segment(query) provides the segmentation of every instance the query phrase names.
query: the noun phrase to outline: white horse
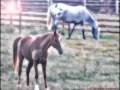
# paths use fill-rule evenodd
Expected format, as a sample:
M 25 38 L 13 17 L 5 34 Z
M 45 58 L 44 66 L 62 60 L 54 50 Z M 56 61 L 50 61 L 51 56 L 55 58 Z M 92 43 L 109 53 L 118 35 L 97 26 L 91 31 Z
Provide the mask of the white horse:
M 92 29 L 92 32 L 93 38 L 98 40 L 99 39 L 100 29 L 99 29 L 97 21 L 90 10 L 89 11 L 86 7 L 82 6 L 70 6 L 62 3 L 59 3 L 55 4 L 50 5 L 49 9 L 48 7 L 47 18 L 47 26 L 48 30 L 54 29 L 52 30 L 55 31 L 57 30 L 57 26 L 60 20 L 61 20 L 67 23 L 74 24 L 70 26 L 72 29 L 73 30 L 69 30 L 68 37 L 68 39 L 70 39 L 76 25 L 80 24 L 82 26 L 82 30 L 83 38 L 86 39 L 85 32 L 84 33 L 84 28 L 85 22 L 87 22 L 91 25 Z

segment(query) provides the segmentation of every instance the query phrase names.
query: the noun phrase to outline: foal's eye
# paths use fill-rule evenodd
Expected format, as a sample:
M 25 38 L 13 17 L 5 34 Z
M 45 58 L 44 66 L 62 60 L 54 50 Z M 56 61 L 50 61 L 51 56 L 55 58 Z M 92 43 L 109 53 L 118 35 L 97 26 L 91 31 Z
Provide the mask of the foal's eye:
M 55 41 L 56 44 L 58 42 L 56 38 Z

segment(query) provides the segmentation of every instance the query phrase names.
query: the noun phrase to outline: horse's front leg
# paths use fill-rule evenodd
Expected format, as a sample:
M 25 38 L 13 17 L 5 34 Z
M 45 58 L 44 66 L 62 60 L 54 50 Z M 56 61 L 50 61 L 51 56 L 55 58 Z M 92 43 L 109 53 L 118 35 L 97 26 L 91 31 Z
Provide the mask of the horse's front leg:
M 72 34 L 75 29 L 76 24 L 75 26 L 75 24 L 70 24 L 69 28 L 68 37 L 67 39 L 70 39 Z M 72 27 L 72 30 L 69 29 Z
M 47 86 L 46 73 L 46 66 L 47 62 L 45 61 L 46 62 L 42 64 L 42 68 L 43 74 L 45 85 L 45 90 L 48 90 Z
M 83 37 L 83 39 L 86 39 L 85 32 L 85 24 L 84 23 L 86 22 L 83 21 L 79 24 L 81 24 L 82 33 Z
M 84 23 L 86 22 L 82 21 L 80 23 L 82 31 L 83 39 L 86 39 L 84 26 L 85 26 Z
M 34 62 L 35 75 L 35 86 L 34 90 L 39 90 L 39 86 L 38 77 L 38 70 L 37 66 L 38 66 L 37 60 L 32 61 Z

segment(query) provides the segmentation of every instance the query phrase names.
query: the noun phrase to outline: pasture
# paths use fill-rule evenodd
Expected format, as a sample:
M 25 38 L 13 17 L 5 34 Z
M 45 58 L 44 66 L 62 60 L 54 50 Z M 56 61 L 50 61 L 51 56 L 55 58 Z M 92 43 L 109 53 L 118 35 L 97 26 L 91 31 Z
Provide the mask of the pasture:
M 71 39 L 69 40 L 65 39 L 67 38 L 67 33 L 69 33 L 65 30 L 62 30 L 61 32 L 63 36 L 62 35 L 63 39 L 62 42 L 64 50 L 64 54 L 63 55 L 59 55 L 57 51 L 55 49 L 51 48 L 49 50 L 49 54 L 47 68 L 47 73 L 48 87 L 52 90 L 84 90 L 92 88 L 119 88 L 119 49 L 120 51 L 119 44 L 119 34 L 101 33 L 100 39 L 99 41 L 93 40 L 91 32 L 86 32 L 87 40 L 83 40 L 82 37 L 82 33 L 79 31 L 75 31 L 73 34 Z M 34 86 L 34 71 L 33 66 L 30 73 L 30 83 L 31 87 L 29 88 L 26 87 L 26 72 L 27 60 L 24 60 L 23 67 L 22 76 L 21 74 L 22 82 L 22 86 L 21 88 L 17 88 L 17 84 L 18 76 L 17 74 L 14 74 L 13 67 L 12 62 L 13 64 L 12 55 L 12 44 L 14 39 L 18 36 L 19 36 L 19 33 L 17 29 L 11 26 L 2 25 L 1 28 L 1 67 L 0 65 L 1 71 L 1 90 L 33 90 Z M 27 28 L 22 31 L 23 36 L 24 35 L 34 35 L 41 34 L 46 32 L 50 32 L 45 28 L 32 27 L 28 29 Z M 42 72 L 41 65 L 39 65 L 39 84 L 40 90 L 44 90 L 44 82 Z

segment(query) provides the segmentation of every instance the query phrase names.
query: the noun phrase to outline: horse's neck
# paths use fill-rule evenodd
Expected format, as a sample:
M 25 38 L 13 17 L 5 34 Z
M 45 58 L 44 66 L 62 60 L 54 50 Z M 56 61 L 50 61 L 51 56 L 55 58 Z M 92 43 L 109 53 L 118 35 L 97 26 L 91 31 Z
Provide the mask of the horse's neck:
M 41 49 L 42 47 L 42 50 L 44 53 L 47 52 L 48 48 L 51 46 L 50 41 L 50 39 L 48 37 L 46 38 L 41 42 L 40 47 Z
M 98 23 L 97 20 L 94 15 L 93 12 L 92 12 L 89 10 L 88 9 L 89 13 L 89 21 L 88 21 L 91 25 L 93 28 L 97 28 L 98 27 Z
M 96 19 L 95 20 L 94 16 L 91 15 L 90 20 L 89 18 L 89 22 L 93 28 L 97 28 L 98 27 L 98 23 Z

